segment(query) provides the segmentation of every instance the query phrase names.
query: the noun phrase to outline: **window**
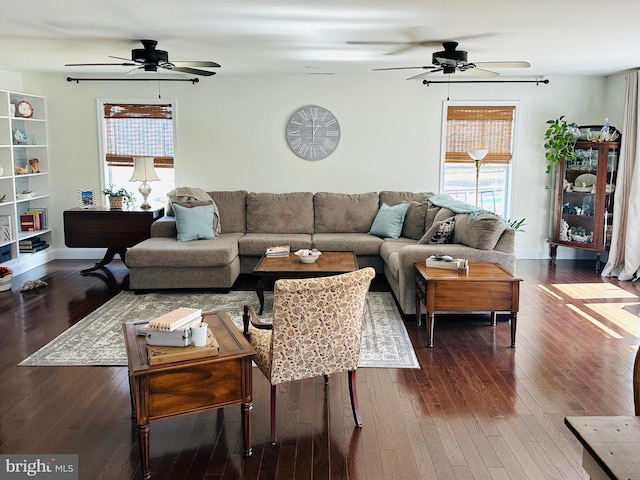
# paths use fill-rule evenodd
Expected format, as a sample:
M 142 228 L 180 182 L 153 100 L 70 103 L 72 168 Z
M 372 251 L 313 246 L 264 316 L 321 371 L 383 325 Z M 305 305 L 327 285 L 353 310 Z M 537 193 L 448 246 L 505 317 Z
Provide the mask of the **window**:
M 478 206 L 496 213 L 509 219 L 510 191 L 510 182 L 512 172 L 516 103 L 491 104 L 483 103 L 466 104 L 446 102 L 443 117 L 443 159 L 444 165 L 441 191 L 467 203 L 476 204 L 476 186 L 477 190 Z M 486 156 L 480 163 L 479 173 L 475 164 L 468 152 L 477 149 L 489 150 Z
M 101 123 L 101 145 L 103 168 L 103 188 L 111 184 L 127 189 L 136 195 L 136 205 L 142 203 L 142 196 L 137 192 L 141 182 L 130 182 L 133 172 L 133 158 L 139 156 L 154 157 L 154 168 L 161 181 L 149 183 L 152 190 L 148 202 L 165 204 L 167 192 L 175 187 L 174 154 L 175 125 L 174 104 L 165 100 L 157 102 L 133 102 L 99 101 L 99 108 Z

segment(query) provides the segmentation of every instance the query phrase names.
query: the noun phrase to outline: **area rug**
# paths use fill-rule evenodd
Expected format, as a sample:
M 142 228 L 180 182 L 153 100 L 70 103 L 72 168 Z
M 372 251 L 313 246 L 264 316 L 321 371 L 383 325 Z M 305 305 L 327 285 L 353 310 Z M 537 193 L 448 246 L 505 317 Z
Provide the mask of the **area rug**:
M 21 362 L 19 366 L 127 366 L 122 327 L 123 322 L 150 320 L 180 306 L 200 308 L 204 311 L 222 310 L 226 312 L 238 327 L 242 330 L 242 310 L 245 303 L 253 304 L 257 311 L 258 303 L 255 291 L 233 291 L 226 294 L 198 293 L 150 293 L 137 295 L 132 292 L 123 291 Z M 394 368 L 420 368 L 416 356 L 401 316 L 391 294 L 387 292 L 369 292 L 367 296 L 367 309 L 359 363 L 359 367 Z M 268 322 L 273 300 L 272 293 L 265 293 L 265 314 L 260 318 Z

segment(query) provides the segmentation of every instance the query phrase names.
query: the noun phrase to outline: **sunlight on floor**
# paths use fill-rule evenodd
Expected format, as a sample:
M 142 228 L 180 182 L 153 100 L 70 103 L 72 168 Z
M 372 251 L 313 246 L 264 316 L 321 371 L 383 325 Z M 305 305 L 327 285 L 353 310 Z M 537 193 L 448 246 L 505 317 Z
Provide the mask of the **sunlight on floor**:
M 640 337 L 640 320 L 637 313 L 640 304 L 636 303 L 590 303 L 583 306 L 592 310 L 614 324 L 628 332 L 633 336 Z
M 606 283 L 576 283 L 572 284 L 554 284 L 553 286 L 559 290 L 564 294 L 572 298 L 577 299 L 618 298 L 638 298 L 636 295 L 612 284 Z
M 569 308 L 587 320 L 613 338 L 618 339 L 624 338 L 623 337 L 610 328 L 605 325 L 590 315 L 585 312 L 575 305 L 571 304 L 567 304 L 568 309 Z

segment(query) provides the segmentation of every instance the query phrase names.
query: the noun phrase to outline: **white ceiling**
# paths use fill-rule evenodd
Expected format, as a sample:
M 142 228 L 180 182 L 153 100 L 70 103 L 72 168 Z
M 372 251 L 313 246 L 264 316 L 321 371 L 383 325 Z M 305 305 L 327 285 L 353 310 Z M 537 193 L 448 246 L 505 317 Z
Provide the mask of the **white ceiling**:
M 130 58 L 131 48 L 141 48 L 139 39 L 158 39 L 158 48 L 169 51 L 169 60 L 211 60 L 222 64 L 219 75 L 276 74 L 394 75 L 403 78 L 421 71 L 372 72 L 371 68 L 430 65 L 432 53 L 442 48 L 419 46 L 399 51 L 403 45 L 392 42 L 453 40 L 460 43 L 459 49 L 468 51 L 468 59 L 475 62 L 522 60 L 531 62 L 531 68 L 498 70 L 504 75 L 537 76 L 560 74 L 607 75 L 640 66 L 640 0 L 620 0 L 616 2 L 551 0 L 524 1 L 484 0 L 327 0 L 320 2 L 297 0 L 266 1 L 260 0 L 87 0 L 27 0 L 23 2 L 5 3 L 0 19 L 0 70 L 22 72 L 58 72 L 67 74 L 126 74 L 128 67 L 65 68 L 64 63 L 94 63 L 115 61 L 109 55 Z M 391 44 L 362 44 L 357 42 L 387 42 Z

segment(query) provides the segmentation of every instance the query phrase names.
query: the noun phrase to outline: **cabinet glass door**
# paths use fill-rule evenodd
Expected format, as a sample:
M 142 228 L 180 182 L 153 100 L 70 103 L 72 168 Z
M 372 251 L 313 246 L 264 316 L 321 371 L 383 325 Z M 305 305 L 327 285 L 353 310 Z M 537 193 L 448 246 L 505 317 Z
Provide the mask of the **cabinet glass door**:
M 617 146 L 610 146 L 607 150 L 606 184 L 604 190 L 604 230 L 603 235 L 605 247 L 609 247 L 611 243 L 612 227 L 614 199 L 614 194 L 616 186 L 617 176 L 617 170 L 619 155 L 619 147 Z
M 597 205 L 596 200 L 596 190 L 598 178 L 599 150 L 592 148 L 576 148 L 576 160 L 566 162 L 562 196 L 562 213 L 559 237 L 560 241 L 582 244 L 594 244 L 594 213 Z

